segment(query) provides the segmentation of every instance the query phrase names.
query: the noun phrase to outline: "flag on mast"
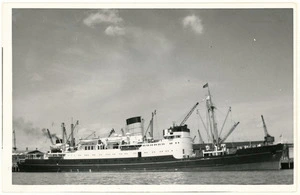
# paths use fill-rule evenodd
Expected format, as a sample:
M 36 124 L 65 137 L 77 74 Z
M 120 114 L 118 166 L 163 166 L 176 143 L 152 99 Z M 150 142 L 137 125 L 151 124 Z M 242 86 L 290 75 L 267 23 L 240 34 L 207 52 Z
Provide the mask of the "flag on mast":
M 202 87 L 204 88 L 208 87 L 208 83 L 207 83 Z

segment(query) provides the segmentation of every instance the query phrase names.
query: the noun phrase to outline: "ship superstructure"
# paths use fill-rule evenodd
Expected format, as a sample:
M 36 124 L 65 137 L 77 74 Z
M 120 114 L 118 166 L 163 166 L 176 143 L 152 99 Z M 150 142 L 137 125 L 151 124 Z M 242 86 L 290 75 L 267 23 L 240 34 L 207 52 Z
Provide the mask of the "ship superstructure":
M 59 152 L 56 150 L 45 155 L 45 159 L 60 157 L 64 159 L 91 159 L 98 158 L 105 159 L 114 158 L 118 159 L 125 158 L 136 158 L 156 156 L 166 156 L 171 155 L 178 159 L 184 158 L 188 156 L 192 156 L 192 141 L 190 135 L 190 131 L 186 125 L 180 127 L 176 127 L 164 130 L 164 138 L 160 140 L 146 139 L 143 135 L 141 116 L 130 118 L 126 120 L 127 124 L 126 129 L 129 131 L 124 135 L 115 135 L 103 138 L 97 138 L 81 140 L 79 142 L 72 152 L 67 146 Z

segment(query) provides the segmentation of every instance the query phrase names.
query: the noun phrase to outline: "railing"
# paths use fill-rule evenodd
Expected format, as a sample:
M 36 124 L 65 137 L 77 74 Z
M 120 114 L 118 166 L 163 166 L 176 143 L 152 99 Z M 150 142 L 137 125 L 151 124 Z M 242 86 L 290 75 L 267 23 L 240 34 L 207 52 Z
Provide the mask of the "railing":
M 125 145 L 119 147 L 121 148 L 119 149 L 124 150 L 137 150 L 142 146 L 140 145 L 131 145 L 125 146 L 127 145 L 123 146 Z

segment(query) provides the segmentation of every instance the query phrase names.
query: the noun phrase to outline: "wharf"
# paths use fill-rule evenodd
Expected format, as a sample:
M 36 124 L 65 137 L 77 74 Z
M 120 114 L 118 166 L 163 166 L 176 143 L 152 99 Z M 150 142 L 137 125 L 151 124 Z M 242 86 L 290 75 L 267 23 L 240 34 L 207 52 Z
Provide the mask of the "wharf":
M 281 169 L 293 169 L 294 167 L 294 159 L 292 158 L 288 158 L 290 159 L 285 159 L 281 160 Z

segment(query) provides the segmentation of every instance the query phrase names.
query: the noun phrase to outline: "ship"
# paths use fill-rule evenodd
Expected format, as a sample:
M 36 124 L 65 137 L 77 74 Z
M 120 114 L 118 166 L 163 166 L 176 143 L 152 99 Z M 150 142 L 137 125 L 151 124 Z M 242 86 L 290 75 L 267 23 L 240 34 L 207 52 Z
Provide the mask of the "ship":
M 211 143 L 198 151 L 193 150 L 193 140 L 191 136 L 191 132 L 186 123 L 187 120 L 194 111 L 199 103 L 196 103 L 188 113 L 182 122 L 178 125 L 174 124 L 170 127 L 163 130 L 163 139 L 153 139 L 153 129 L 154 118 L 156 111 L 152 112 L 152 117 L 149 123 L 148 128 L 144 129 L 144 121 L 141 116 L 130 117 L 126 121 L 125 130 L 121 129 L 122 134 L 117 134 L 113 128 L 107 137 L 97 137 L 81 139 L 76 144 L 73 133 L 75 128 L 79 123 L 71 124 L 71 132 L 68 138 L 64 123 L 62 123 L 62 133 L 63 139 L 57 138 L 55 144 L 51 141 L 53 145 L 49 148 L 51 150 L 38 158 L 26 158 L 18 163 L 18 167 L 21 172 L 79 172 L 124 171 L 239 171 L 262 170 L 280 170 L 280 161 L 285 146 L 281 143 L 274 144 L 274 138 L 267 133 L 263 144 L 231 148 L 226 147 L 225 141 L 232 132 L 238 126 L 239 122 L 235 123 L 226 135 L 222 139 L 219 135 L 215 114 L 216 107 L 213 103 L 208 84 L 207 82 L 203 87 L 208 89 L 208 94 L 204 100 L 208 117 L 208 125 L 204 126 L 211 139 Z M 51 139 L 51 132 L 47 129 L 50 139 Z

